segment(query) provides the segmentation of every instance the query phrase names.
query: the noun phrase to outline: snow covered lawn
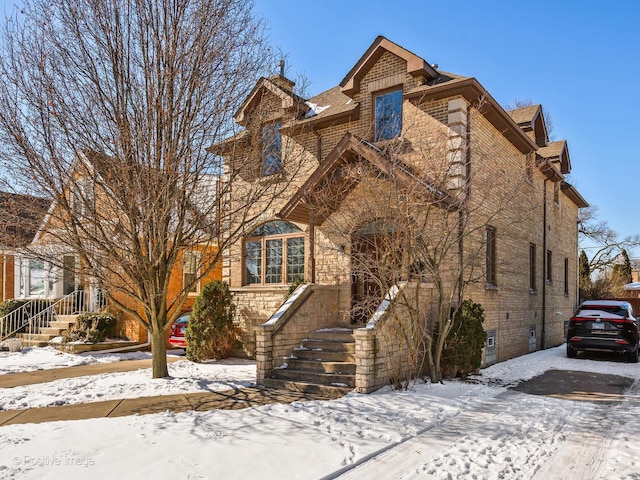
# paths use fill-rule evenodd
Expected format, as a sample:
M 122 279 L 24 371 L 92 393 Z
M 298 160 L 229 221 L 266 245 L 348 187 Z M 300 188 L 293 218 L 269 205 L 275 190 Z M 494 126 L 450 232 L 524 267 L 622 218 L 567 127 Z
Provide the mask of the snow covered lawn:
M 217 362 L 199 364 L 184 360 L 169 363 L 170 378 L 151 380 L 151 368 L 135 370 L 127 372 L 111 373 L 56 380 L 48 383 L 20 386 L 12 388 L 0 388 L 0 410 L 9 410 L 83 403 L 97 401 L 195 392 L 228 390 L 237 387 L 245 387 L 255 383 L 256 370 L 254 361 L 241 359 L 229 359 Z M 116 362 L 123 360 L 136 360 L 150 358 L 150 352 L 139 352 L 120 354 L 69 355 L 46 346 L 46 348 L 29 348 L 17 353 L 0 352 L 0 373 L 17 372 L 21 366 L 23 371 L 98 363 Z
M 578 370 L 617 374 L 640 380 L 640 365 L 612 361 L 565 358 L 563 346 L 511 360 L 485 369 L 474 384 L 450 380 L 443 385 L 417 385 L 413 391 L 400 393 L 383 390 L 371 395 L 351 394 L 339 400 L 262 406 L 243 410 L 175 413 L 0 427 L 0 478 L 31 479 L 137 478 L 192 479 L 247 478 L 273 479 L 320 478 L 395 479 L 499 479 L 560 478 L 564 480 L 640 478 L 640 403 L 635 392 L 620 404 L 599 404 L 536 396 L 510 390 L 506 387 L 550 369 Z M 208 374 L 210 381 L 244 382 L 242 368 L 232 380 L 234 366 L 217 366 Z M 44 398 L 51 387 L 34 385 L 23 403 L 29 405 L 31 396 Z M 104 396 L 112 388 L 106 378 L 102 384 Z M 127 375 L 117 382 L 127 383 Z

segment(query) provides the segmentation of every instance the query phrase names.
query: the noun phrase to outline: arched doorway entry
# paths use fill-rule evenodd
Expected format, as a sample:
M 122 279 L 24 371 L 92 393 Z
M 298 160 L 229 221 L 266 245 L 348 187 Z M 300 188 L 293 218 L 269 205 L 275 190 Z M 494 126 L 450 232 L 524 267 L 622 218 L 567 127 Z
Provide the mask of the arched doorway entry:
M 353 324 L 366 324 L 379 305 L 389 288 L 400 280 L 403 268 L 402 243 L 402 236 L 398 229 L 384 221 L 374 221 L 366 224 L 351 235 L 351 320 Z

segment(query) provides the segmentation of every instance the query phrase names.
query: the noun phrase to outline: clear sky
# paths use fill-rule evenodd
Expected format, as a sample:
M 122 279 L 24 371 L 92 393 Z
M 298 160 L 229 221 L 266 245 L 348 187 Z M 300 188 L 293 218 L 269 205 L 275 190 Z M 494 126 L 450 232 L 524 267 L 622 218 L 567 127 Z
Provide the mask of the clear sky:
M 446 71 L 476 78 L 504 106 L 519 99 L 541 103 L 552 118 L 554 139 L 568 141 L 572 170 L 569 180 L 589 203 L 599 208 L 600 216 L 622 236 L 640 234 L 640 100 L 640 2 L 632 0 L 563 0 L 498 1 L 460 0 L 449 2 L 418 0 L 360 0 L 255 0 L 256 10 L 267 22 L 271 39 L 287 56 L 287 74 L 291 79 L 302 73 L 311 83 L 308 93 L 315 94 L 338 84 L 377 36 L 383 35 Z M 640 256 L 637 248 L 633 256 Z
M 255 0 L 256 11 L 267 23 L 272 43 L 287 56 L 287 75 L 292 78 L 303 74 L 311 83 L 308 93 L 315 94 L 338 84 L 377 36 L 383 35 L 446 71 L 477 78 L 502 105 L 512 104 L 516 100 L 529 100 L 542 105 L 552 118 L 555 140 L 567 139 L 573 169 L 569 179 L 589 203 L 598 207 L 602 218 L 622 236 L 640 234 L 640 143 L 639 100 L 640 70 L 640 2 L 633 0 L 552 0 L 506 1 L 457 0 L 453 2 L 417 0 Z M 0 0 L 3 11 L 15 1 Z M 632 256 L 640 257 L 640 248 Z

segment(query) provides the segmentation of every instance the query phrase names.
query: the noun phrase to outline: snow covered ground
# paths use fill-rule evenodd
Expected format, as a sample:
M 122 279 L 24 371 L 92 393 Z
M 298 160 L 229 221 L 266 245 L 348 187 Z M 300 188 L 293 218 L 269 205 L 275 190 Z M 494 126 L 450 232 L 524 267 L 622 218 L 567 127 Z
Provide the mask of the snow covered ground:
M 635 383 L 623 402 L 608 404 L 573 401 L 519 393 L 507 387 L 551 369 L 577 370 L 617 374 L 640 380 L 640 365 L 613 361 L 565 358 L 563 346 L 511 360 L 485 369 L 474 384 L 451 380 L 442 385 L 417 385 L 413 391 L 400 393 L 383 390 L 371 395 L 351 394 L 339 400 L 262 406 L 243 410 L 175 413 L 0 427 L 0 478 L 31 479 L 137 478 L 242 479 L 352 478 L 363 479 L 554 479 L 640 479 L 640 390 Z M 197 382 L 242 384 L 252 379 L 256 368 L 249 362 L 235 361 L 196 366 L 185 361 L 172 365 L 183 371 L 172 370 L 176 386 L 192 374 L 200 377 Z M 111 374 L 98 382 L 91 381 L 67 394 L 57 392 L 56 403 L 74 403 L 81 392 L 88 399 L 114 398 L 109 376 L 119 385 L 136 385 L 137 396 L 173 391 L 173 387 L 144 387 L 139 372 Z M 2 405 L 38 405 L 56 389 L 67 389 L 67 383 L 53 387 L 49 384 L 33 385 L 12 397 L 11 388 L 0 392 Z M 167 384 L 173 380 L 151 381 L 147 371 L 146 384 Z M 0 365 L 11 364 L 10 357 L 2 355 Z M 187 382 L 179 388 L 194 387 Z
M 129 372 L 112 373 L 56 380 L 48 383 L 22 386 L 11 388 L 0 388 L 0 410 L 9 410 L 83 403 L 106 400 L 207 391 L 221 391 L 239 387 L 245 387 L 255 383 L 256 373 L 255 362 L 242 359 L 229 359 L 224 361 L 201 364 L 181 360 L 168 364 L 170 378 L 151 380 L 151 368 L 141 369 Z M 0 352 L 0 374 L 17 371 L 21 365 L 25 371 L 95 363 L 102 363 L 126 360 L 151 358 L 149 352 L 140 352 L 121 354 L 97 354 L 77 356 L 60 352 L 50 347 L 44 348 L 28 348 L 19 353 Z

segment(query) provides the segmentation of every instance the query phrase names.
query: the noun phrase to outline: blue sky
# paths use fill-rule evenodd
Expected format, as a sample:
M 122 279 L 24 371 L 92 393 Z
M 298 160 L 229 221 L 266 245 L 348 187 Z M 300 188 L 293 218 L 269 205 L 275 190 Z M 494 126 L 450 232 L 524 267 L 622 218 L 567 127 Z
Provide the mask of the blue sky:
M 453 2 L 417 1 L 255 0 L 256 10 L 267 22 L 272 43 L 287 55 L 287 74 L 291 79 L 302 73 L 311 83 L 308 93 L 315 94 L 338 84 L 377 36 L 383 35 L 446 71 L 477 78 L 502 105 L 530 99 L 551 115 L 555 138 L 568 140 L 572 166 L 570 179 L 589 203 L 599 208 L 600 216 L 622 236 L 640 234 L 640 135 L 638 88 L 640 81 L 640 2 L 614 0 L 605 2 L 540 0 L 526 2 L 504 1 L 489 2 L 460 0 Z M 633 256 L 640 256 L 637 248 Z
M 517 100 L 529 100 L 540 104 L 552 116 L 554 138 L 568 140 L 573 169 L 570 179 L 589 203 L 598 207 L 602 218 L 622 236 L 640 234 L 640 147 L 638 86 L 640 79 L 640 3 L 629 0 L 565 0 L 498 1 L 458 0 L 451 2 L 416 0 L 381 1 L 377 0 L 255 0 L 256 12 L 265 18 L 273 45 L 280 48 L 287 57 L 287 75 L 292 78 L 302 73 L 311 83 L 308 93 L 315 94 L 338 84 L 377 36 L 383 35 L 447 71 L 477 78 L 502 105 L 510 104 Z M 13 0 L 0 0 L 0 8 L 5 11 Z M 639 248 L 633 254 L 640 257 Z

